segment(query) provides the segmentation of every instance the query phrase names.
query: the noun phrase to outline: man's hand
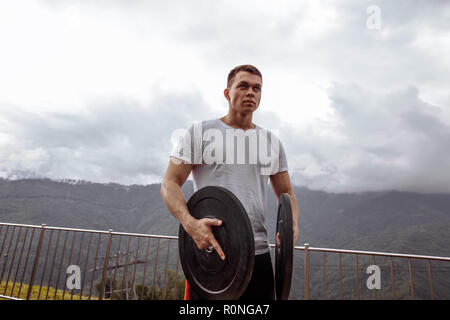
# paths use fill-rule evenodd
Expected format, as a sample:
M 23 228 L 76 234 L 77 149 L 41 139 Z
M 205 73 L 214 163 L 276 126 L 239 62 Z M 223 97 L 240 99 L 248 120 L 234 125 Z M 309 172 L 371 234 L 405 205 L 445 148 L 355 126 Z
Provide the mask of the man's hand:
M 299 232 L 299 229 L 297 225 L 293 225 L 293 249 L 294 251 L 295 247 Z M 281 244 L 280 233 L 278 232 L 275 239 L 276 245 L 278 247 L 280 247 Z
M 270 176 L 271 184 L 274 192 L 278 199 L 282 193 L 287 193 L 290 198 L 292 209 L 293 236 L 293 247 L 294 249 L 298 236 L 299 232 L 298 223 L 299 209 L 297 200 L 293 191 L 288 172 L 284 171 Z M 278 247 L 280 242 L 278 233 L 276 236 L 276 243 Z
M 187 225 L 185 229 L 195 242 L 198 248 L 202 250 L 209 248 L 210 246 L 214 247 L 214 248 L 223 261 L 225 259 L 225 255 L 222 249 L 213 234 L 212 229 L 213 226 L 220 226 L 222 223 L 222 221 L 218 219 L 206 218 L 196 220 L 198 219 L 192 219 Z

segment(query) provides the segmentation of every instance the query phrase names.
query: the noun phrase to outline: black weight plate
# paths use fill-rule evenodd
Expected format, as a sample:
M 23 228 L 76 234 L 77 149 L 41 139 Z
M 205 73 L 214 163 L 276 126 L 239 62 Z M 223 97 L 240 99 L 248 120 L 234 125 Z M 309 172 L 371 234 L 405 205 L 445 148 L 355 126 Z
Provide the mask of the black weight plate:
M 289 195 L 286 193 L 281 194 L 278 208 L 276 233 L 280 233 L 280 246 L 275 245 L 275 277 L 276 295 L 278 300 L 288 300 L 291 285 L 293 260 L 293 234 L 292 213 L 292 209 Z
M 214 186 L 207 186 L 195 192 L 187 202 L 187 206 L 190 213 L 195 219 L 210 218 L 216 218 L 222 220 L 222 226 L 213 227 L 213 233 L 225 254 L 225 260 L 221 260 L 216 251 L 200 250 L 191 237 L 180 224 L 179 231 L 179 250 L 182 267 L 190 287 L 200 299 L 234 300 L 239 298 L 247 287 L 252 275 L 254 264 L 254 237 L 250 221 L 245 209 L 237 197 L 226 188 Z

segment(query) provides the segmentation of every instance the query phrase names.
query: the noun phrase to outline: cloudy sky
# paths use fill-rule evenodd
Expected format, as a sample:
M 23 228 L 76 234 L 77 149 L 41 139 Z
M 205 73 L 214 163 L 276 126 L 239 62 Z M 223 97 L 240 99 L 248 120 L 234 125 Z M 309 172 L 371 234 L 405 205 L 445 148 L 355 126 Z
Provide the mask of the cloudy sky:
M 428 192 L 450 192 L 450 2 L 445 0 L 327 1 L 199 1 L 90 0 L 86 1 L 22 1 L 0 2 L 0 178 L 36 177 L 65 178 L 128 184 L 147 184 L 161 181 L 172 148 L 171 135 L 177 128 L 187 128 L 192 122 L 220 117 L 227 113 L 228 107 L 223 95 L 227 74 L 235 65 L 251 63 L 263 72 L 263 94 L 260 106 L 254 116 L 254 122 L 268 129 L 277 129 L 287 153 L 291 177 L 295 185 L 336 192 L 393 190 Z

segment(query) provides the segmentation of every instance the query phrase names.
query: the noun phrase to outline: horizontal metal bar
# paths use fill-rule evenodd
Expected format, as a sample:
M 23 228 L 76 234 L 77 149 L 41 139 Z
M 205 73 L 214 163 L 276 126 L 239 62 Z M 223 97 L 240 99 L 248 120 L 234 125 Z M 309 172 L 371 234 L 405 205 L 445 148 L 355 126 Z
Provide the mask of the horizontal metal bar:
M 45 224 L 44 229 L 49 230 L 58 230 L 67 231 L 82 232 L 101 233 L 108 234 L 108 231 L 96 230 L 85 229 L 73 228 L 64 227 L 46 226 Z M 23 227 L 39 229 L 43 228 L 42 227 L 42 225 L 30 225 L 24 224 L 4 223 L 0 222 L 0 225 L 10 226 Z
M 388 257 L 409 258 L 442 261 L 450 261 L 450 257 L 431 256 L 406 254 L 394 253 L 383 252 L 365 251 L 356 250 L 336 249 L 330 248 L 308 247 L 308 250 L 312 251 L 325 252 L 354 254 L 383 256 Z M 113 235 L 132 236 L 161 239 L 177 240 L 179 238 L 176 236 L 159 235 L 147 234 L 132 233 L 120 232 L 114 232 L 114 231 L 110 233 Z M 44 229 L 63 230 L 67 231 L 84 232 L 88 232 L 100 234 L 108 234 L 110 231 L 95 230 L 59 227 L 45 226 Z M 42 225 L 28 225 L 24 224 L 4 223 L 0 222 L 0 225 L 11 226 L 19 226 L 33 228 L 42 228 Z M 295 246 L 295 250 L 305 250 L 305 246 Z M 269 247 L 274 248 L 276 244 L 269 244 Z
M 299 250 L 305 250 L 305 247 L 303 246 L 295 246 L 294 249 Z M 268 247 L 275 248 L 275 244 L 269 243 L 268 245 L 270 246 Z
M 0 295 L 0 298 L 11 300 L 23 300 L 25 299 L 21 299 L 19 298 L 13 297 L 2 295 Z
M 320 248 L 310 247 L 307 249 L 311 251 L 326 252 L 343 253 L 352 254 L 371 255 L 391 257 L 407 258 L 436 260 L 441 261 L 450 261 L 450 257 L 429 256 L 423 255 L 401 254 L 397 253 L 379 252 L 368 251 L 348 250 L 342 249 Z M 295 247 L 296 250 L 304 250 L 304 247 Z
M 178 237 L 176 236 L 159 235 L 145 234 L 133 233 L 119 232 L 111 232 L 112 235 L 132 236 L 141 237 L 152 238 L 174 240 L 178 240 Z
M 153 238 L 157 238 L 173 240 L 177 240 L 179 238 L 176 236 L 159 235 L 145 234 L 136 233 L 116 232 L 112 231 L 111 234 L 114 235 L 133 236 L 140 237 Z M 99 230 L 81 229 L 77 228 L 59 227 L 49 226 L 45 226 L 44 229 L 49 230 L 58 230 L 76 232 L 83 232 L 101 234 L 109 234 L 109 231 Z M 22 224 L 8 223 L 4 223 L 0 222 L 0 225 L 20 227 L 24 227 L 41 229 L 43 225 L 30 225 Z
M 42 225 L 34 225 L 20 224 L 10 223 L 6 223 L 0 222 L 0 225 L 9 226 L 20 227 L 37 228 L 42 228 Z
M 104 234 L 108 234 L 108 231 L 98 230 L 83 229 L 75 228 L 57 227 L 51 227 L 46 226 L 45 229 L 52 230 L 58 230 L 76 232 L 84 232 L 89 233 Z

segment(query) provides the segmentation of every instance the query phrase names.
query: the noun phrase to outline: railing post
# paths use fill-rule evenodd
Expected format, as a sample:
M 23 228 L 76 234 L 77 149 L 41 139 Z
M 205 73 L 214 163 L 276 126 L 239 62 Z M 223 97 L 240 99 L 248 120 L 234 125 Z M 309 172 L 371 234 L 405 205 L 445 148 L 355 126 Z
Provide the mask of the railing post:
M 305 259 L 304 278 L 304 298 L 305 300 L 309 300 L 309 243 L 306 243 L 304 244 L 305 248 Z
M 109 229 L 108 232 L 107 246 L 105 255 L 104 264 L 103 270 L 101 283 L 99 300 L 102 300 L 104 297 L 104 287 L 105 283 L 106 273 L 109 263 L 109 257 L 111 244 L 112 236 L 112 229 Z
M 374 295 L 374 299 L 377 300 L 377 288 L 375 288 L 373 289 Z M 375 267 L 376 264 L 375 263 L 375 257 L 373 254 L 372 259 L 372 263 Z
M 339 292 L 340 300 L 343 300 L 343 285 L 342 268 L 342 261 L 341 256 L 342 256 L 341 252 L 338 253 L 339 261 Z
M 359 272 L 358 270 L 359 266 L 358 255 L 356 255 L 356 297 L 359 301 L 360 300 L 360 296 L 359 279 Z
M 324 250 L 323 255 L 323 272 L 324 270 L 323 279 L 324 296 L 324 300 L 328 299 L 327 298 L 327 288 L 326 271 L 326 253 Z
M 432 300 L 436 299 L 434 297 L 433 281 L 431 267 L 430 261 L 428 258 L 427 262 L 428 266 L 428 270 L 430 283 L 430 287 Z
M 413 278 L 413 274 L 412 263 L 411 258 L 408 258 L 409 266 L 410 283 L 411 292 L 412 298 L 412 300 L 415 300 L 414 282 Z
M 28 290 L 26 298 L 26 301 L 30 299 L 33 287 L 36 269 L 37 269 L 40 252 L 44 234 L 46 224 L 42 224 L 38 243 L 37 247 L 32 271 Z
M 392 292 L 393 300 L 396 300 L 396 295 L 394 275 L 394 268 L 392 256 L 390 258 L 391 272 L 391 276 Z

